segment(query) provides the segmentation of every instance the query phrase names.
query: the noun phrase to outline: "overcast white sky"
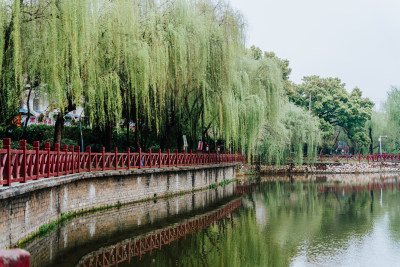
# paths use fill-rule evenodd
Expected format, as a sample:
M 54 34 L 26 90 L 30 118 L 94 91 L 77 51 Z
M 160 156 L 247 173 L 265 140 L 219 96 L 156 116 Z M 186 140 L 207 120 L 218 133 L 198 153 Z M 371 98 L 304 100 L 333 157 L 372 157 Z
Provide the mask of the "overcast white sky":
M 233 7 L 241 11 L 247 21 L 247 46 L 255 45 L 266 51 L 274 51 L 278 57 L 288 59 L 292 68 L 291 80 L 297 83 L 301 82 L 302 76 L 313 75 L 318 75 L 322 77 L 338 77 L 345 83 L 348 91 L 357 86 L 362 90 L 363 94 L 379 105 L 386 99 L 386 95 L 391 85 L 400 86 L 400 0 L 229 0 Z

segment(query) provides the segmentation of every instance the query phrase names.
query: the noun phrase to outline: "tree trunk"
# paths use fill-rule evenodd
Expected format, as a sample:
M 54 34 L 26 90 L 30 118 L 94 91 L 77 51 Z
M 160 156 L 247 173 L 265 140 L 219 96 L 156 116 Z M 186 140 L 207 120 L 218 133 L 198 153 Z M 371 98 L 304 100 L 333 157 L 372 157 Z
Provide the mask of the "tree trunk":
M 127 127 L 126 131 L 127 130 L 126 142 L 126 146 L 129 147 L 130 147 L 130 116 L 128 116 L 126 128 Z
M 204 130 L 205 125 L 204 124 L 204 107 L 202 104 L 201 117 L 201 140 L 203 143 L 204 146 L 205 144 L 204 145 L 205 141 L 205 140 L 203 132 Z
M 137 120 L 135 123 L 135 136 L 136 148 L 138 152 L 139 148 L 141 148 L 140 144 L 139 129 L 140 129 L 139 125 L 139 121 Z
M 61 144 L 63 128 L 64 128 L 64 115 L 60 113 L 59 113 L 56 120 L 54 134 L 54 144 L 59 143 L 57 144 Z
M 130 132 L 129 127 L 129 119 L 126 124 L 126 147 L 130 147 L 130 142 L 129 137 L 130 139 L 129 132 Z
M 105 144 L 105 148 L 107 152 L 113 152 L 111 151 L 112 147 L 112 139 L 113 127 L 111 123 L 107 123 L 106 127 L 105 128 L 106 133 L 105 134 L 105 139 L 106 137 Z
M 27 116 L 24 127 L 22 135 L 24 139 L 25 138 L 26 140 L 25 136 L 27 129 L 28 123 L 30 119 L 31 114 L 30 113 L 30 100 L 32 89 L 33 86 L 31 86 L 29 90 L 29 91 L 26 103 L 27 103 L 27 107 L 28 113 L 27 111 Z
M 370 142 L 371 140 L 370 144 L 369 149 L 370 154 L 373 154 L 373 140 L 372 131 L 372 127 L 369 127 L 369 132 Z
M 335 150 L 334 149 L 338 141 L 339 136 L 341 132 L 341 128 L 340 128 L 337 135 L 333 144 L 333 147 L 331 147 L 331 150 Z

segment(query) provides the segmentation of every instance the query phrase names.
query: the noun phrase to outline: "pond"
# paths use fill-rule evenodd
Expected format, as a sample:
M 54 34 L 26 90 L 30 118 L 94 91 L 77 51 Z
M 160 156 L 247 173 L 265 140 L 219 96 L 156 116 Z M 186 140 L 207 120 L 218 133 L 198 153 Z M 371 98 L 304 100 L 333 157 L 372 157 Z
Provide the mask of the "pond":
M 32 253 L 32 266 L 394 266 L 400 262 L 400 179 L 395 175 L 331 176 L 258 177 L 186 195 L 143 203 L 138 203 L 78 217 L 64 223 L 46 235 L 37 239 L 23 247 Z

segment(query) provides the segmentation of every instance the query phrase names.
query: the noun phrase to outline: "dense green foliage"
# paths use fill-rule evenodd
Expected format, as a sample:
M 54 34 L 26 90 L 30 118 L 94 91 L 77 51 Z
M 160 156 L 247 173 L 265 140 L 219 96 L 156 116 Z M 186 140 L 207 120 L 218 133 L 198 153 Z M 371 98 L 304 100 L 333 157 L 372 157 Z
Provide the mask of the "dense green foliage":
M 137 123 L 136 139 L 137 145 L 147 142 L 142 139 L 153 139 L 163 146 L 182 147 L 182 134 L 187 135 L 192 148 L 201 139 L 222 141 L 224 146 L 247 151 L 253 151 L 255 140 L 267 122 L 277 120 L 282 92 L 281 69 L 276 61 L 268 58 L 257 60 L 249 56 L 244 46 L 244 29 L 241 15 L 225 4 L 206 0 L 190 1 L 181 0 L 171 1 L 118 0 L 112 2 L 105 0 L 50 0 L 24 1 L 2 2 L 1 8 L 3 28 L 7 31 L 0 33 L 0 40 L 13 44 L 0 52 L 9 57 L 1 78 L 13 80 L 3 84 L 0 98 L 5 104 L 1 105 L 2 123 L 7 123 L 15 115 L 17 104 L 23 89 L 36 85 L 36 91 L 50 100 L 50 109 L 57 108 L 62 114 L 84 105 L 86 115 L 95 128 L 104 129 L 114 128 L 116 123 L 133 121 Z M 7 36 L 9 29 L 13 34 Z
M 372 113 L 371 120 L 367 122 L 366 126 L 364 130 L 369 138 L 369 146 L 368 153 L 380 153 L 380 148 L 379 137 L 383 135 L 382 142 L 382 153 L 400 153 L 400 135 L 399 137 L 400 129 L 400 89 L 393 87 L 388 93 L 386 102 L 384 104 L 381 110 L 379 111 L 374 110 Z
M 17 0 L 0 2 L 0 124 L 7 126 L 16 114 L 18 102 L 25 91 L 34 88 L 35 94 L 49 100 L 48 112 L 57 109 L 60 114 L 57 118 L 54 139 L 57 143 L 61 134 L 64 114 L 82 106 L 94 132 L 100 137 L 97 143 L 106 145 L 108 151 L 113 146 L 131 146 L 131 134 L 134 134 L 134 148 L 162 147 L 183 148 L 182 135 L 187 135 L 189 148 L 196 149 L 199 139 L 210 144 L 213 150 L 218 144 L 225 150 L 231 149 L 261 154 L 267 162 L 283 163 L 291 154 L 297 164 L 301 164 L 303 155 L 308 154 L 311 160 L 318 152 L 325 153 L 335 147 L 339 137 L 343 132 L 355 151 L 365 150 L 371 142 L 365 125 L 371 116 L 372 102 L 362 97 L 358 87 L 349 94 L 338 78 L 305 77 L 303 84 L 295 85 L 289 79 L 290 72 L 289 61 L 278 57 L 272 52 L 264 52 L 257 47 L 245 48 L 245 29 L 242 15 L 222 1 L 204 0 L 174 0 L 170 1 L 142 0 Z M 119 135 L 126 130 L 123 142 L 113 140 L 113 136 Z M 131 121 L 136 122 L 136 131 L 132 132 L 127 127 Z M 28 131 L 24 131 L 18 138 L 27 138 Z M 311 114 L 307 111 L 311 94 Z M 70 143 L 80 143 L 73 137 Z M 64 139 L 69 137 L 65 129 Z
M 387 136 L 384 138 L 382 138 L 382 149 L 384 153 L 400 153 L 400 135 L 399 137 L 400 129 L 400 90 L 394 87 L 388 92 L 386 104 L 384 104 L 383 111 L 379 112 L 374 112 L 371 121 L 368 126 L 372 134 L 372 138 L 374 142 L 373 149 L 375 153 L 379 152 L 379 144 L 378 140 L 379 136 Z
M 320 144 L 320 131 L 318 119 L 300 107 L 296 106 L 292 103 L 285 103 L 282 107 L 283 111 L 278 123 L 269 128 L 266 132 L 261 141 L 261 152 L 264 156 L 264 160 L 269 164 L 273 163 L 278 165 L 285 162 L 286 158 L 292 158 L 297 165 L 301 165 L 303 162 L 303 157 L 306 153 L 309 157 L 310 162 L 314 160 L 317 152 L 317 149 Z
M 347 92 L 343 83 L 337 78 L 321 78 L 317 76 L 304 77 L 302 84 L 296 85 L 294 91 L 289 96 L 291 101 L 306 108 L 311 108 L 312 113 L 319 118 L 322 132 L 324 139 L 324 150 L 328 151 L 334 148 L 337 142 L 341 130 L 345 133 L 353 148 L 353 153 L 358 152 L 369 145 L 370 141 L 365 129 L 366 122 L 371 119 L 372 108 L 374 104 L 367 98 L 363 98 L 360 88 L 354 88 L 351 93 Z

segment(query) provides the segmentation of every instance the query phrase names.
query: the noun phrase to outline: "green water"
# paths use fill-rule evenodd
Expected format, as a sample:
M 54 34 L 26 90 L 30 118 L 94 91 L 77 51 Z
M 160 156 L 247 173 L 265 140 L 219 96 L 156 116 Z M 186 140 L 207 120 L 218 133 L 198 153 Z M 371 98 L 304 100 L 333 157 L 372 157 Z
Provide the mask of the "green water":
M 162 249 L 135 262 L 139 266 L 304 266 L 400 266 L 400 191 L 390 186 L 385 189 L 368 190 L 367 185 L 360 191 L 347 192 L 343 189 L 338 192 L 318 192 L 318 183 L 292 183 L 271 182 L 260 184 L 260 191 L 243 197 L 243 206 L 229 218 L 219 221 L 216 225 Z
M 260 182 L 256 181 L 239 183 L 160 201 L 156 203 L 143 203 L 77 218 L 62 225 L 56 230 L 41 239 L 36 240 L 26 247 L 33 256 L 33 266 L 284 266 L 400 266 L 400 199 L 399 180 L 395 178 L 388 181 L 376 180 L 374 187 L 370 184 L 356 185 L 333 183 L 301 182 L 297 180 Z M 116 261 L 115 251 L 130 242 L 188 222 L 221 211 L 229 204 L 237 202 L 241 203 L 237 208 L 212 223 L 210 227 L 205 227 L 170 244 L 143 254 L 141 258 L 133 255 L 129 257 L 122 250 L 118 253 L 122 258 Z M 87 259 L 97 259 L 89 265 Z

